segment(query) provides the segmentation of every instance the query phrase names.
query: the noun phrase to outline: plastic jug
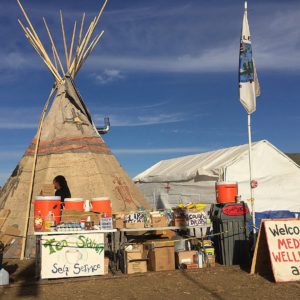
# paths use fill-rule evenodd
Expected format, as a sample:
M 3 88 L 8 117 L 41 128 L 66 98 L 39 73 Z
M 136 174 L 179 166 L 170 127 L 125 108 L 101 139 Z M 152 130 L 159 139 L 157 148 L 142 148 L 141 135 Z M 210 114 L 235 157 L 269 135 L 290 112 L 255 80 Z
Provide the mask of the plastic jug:
M 46 218 L 44 227 L 46 228 L 44 229 L 50 231 L 51 227 L 54 226 L 55 226 L 55 222 L 53 213 L 51 212 L 53 211 L 49 211 L 48 216 Z
M 5 285 L 9 285 L 9 274 L 6 270 L 2 268 L 0 271 L 0 286 Z
M 92 208 L 92 204 L 91 204 L 90 200 L 85 200 L 84 205 L 84 211 L 86 212 L 90 212 Z

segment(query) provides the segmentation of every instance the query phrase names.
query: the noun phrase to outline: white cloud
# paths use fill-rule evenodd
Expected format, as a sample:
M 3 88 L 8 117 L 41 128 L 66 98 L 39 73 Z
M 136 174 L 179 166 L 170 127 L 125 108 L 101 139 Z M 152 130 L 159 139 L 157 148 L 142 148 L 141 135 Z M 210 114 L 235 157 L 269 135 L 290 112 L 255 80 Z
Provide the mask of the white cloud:
M 186 148 L 151 148 L 145 149 L 137 148 L 139 149 L 133 148 L 135 149 L 128 148 L 112 149 L 113 153 L 117 154 L 132 155 L 140 155 L 161 154 L 170 154 L 191 153 L 199 153 L 207 151 L 211 150 L 210 149 L 202 147 L 188 147 Z
M 128 115 L 124 115 L 120 114 L 120 115 L 113 114 L 109 115 L 111 124 L 114 127 L 126 127 L 143 126 L 163 124 L 182 122 L 182 121 L 186 120 L 186 116 L 184 114 L 180 113 L 172 113 L 168 114 L 164 114 L 142 115 L 136 115 L 132 114 Z M 95 123 L 99 122 L 103 122 L 102 121 L 104 117 L 103 115 L 95 114 L 94 117 Z
M 2 107 L 0 111 L 0 129 L 36 129 L 38 125 L 38 119 L 41 113 L 38 108 L 30 107 L 32 108 L 24 108 L 20 107 L 16 108 L 10 107 Z
M 9 172 L 0 172 L 0 186 L 4 187 L 3 186 L 8 178 L 10 174 Z
M 9 150 L 11 151 L 5 150 L 0 150 L 0 162 L 1 160 L 3 161 L 9 159 L 9 160 L 12 159 L 16 159 L 21 158 L 25 151 L 25 149 L 24 148 L 22 152 L 22 150 Z
M 125 78 L 125 77 L 121 72 L 120 70 L 114 69 L 105 69 L 101 74 L 97 75 L 95 75 L 96 80 L 101 84 L 106 84 L 111 83 L 118 80 Z

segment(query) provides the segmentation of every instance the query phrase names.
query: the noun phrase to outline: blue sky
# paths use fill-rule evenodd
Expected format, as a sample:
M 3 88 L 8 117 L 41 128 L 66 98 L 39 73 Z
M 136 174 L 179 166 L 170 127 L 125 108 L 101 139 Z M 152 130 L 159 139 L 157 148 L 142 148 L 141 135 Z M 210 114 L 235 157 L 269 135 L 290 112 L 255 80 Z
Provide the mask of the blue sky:
M 102 40 L 76 78 L 77 85 L 97 124 L 101 126 L 103 117 L 107 115 L 111 118 L 112 130 L 104 139 L 132 177 L 161 159 L 163 159 L 247 143 L 246 113 L 239 102 L 237 81 L 239 41 L 243 12 L 243 1 L 239 0 L 187 0 L 183 1 L 175 0 L 110 0 L 99 27 L 105 31 Z M 300 152 L 299 126 L 300 122 L 299 80 L 300 62 L 300 4 L 299 0 L 271 1 L 250 0 L 249 5 L 249 19 L 253 42 L 254 52 L 262 93 L 257 105 L 257 112 L 253 114 L 253 140 L 267 139 L 285 152 Z M 28 43 L 16 21 L 22 16 L 15 1 L 1 0 L 0 7 L 0 186 L 4 182 L 21 157 L 35 133 L 39 116 L 53 82 L 51 75 Z M 86 12 L 90 21 L 99 9 L 99 1 L 94 0 L 78 1 L 53 1 L 22 0 L 23 4 L 45 44 L 49 45 L 41 16 L 45 16 L 55 36 L 56 44 L 62 47 L 58 14 L 60 9 L 64 11 L 66 29 L 69 36 L 75 19 L 80 20 L 82 12 Z

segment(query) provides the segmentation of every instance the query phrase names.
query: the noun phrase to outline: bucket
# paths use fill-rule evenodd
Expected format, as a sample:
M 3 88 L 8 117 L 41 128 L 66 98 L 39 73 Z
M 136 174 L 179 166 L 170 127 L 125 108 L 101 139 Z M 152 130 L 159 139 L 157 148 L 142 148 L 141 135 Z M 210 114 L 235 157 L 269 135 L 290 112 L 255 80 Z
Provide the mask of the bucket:
M 67 210 L 73 210 L 83 212 L 84 210 L 84 202 L 83 198 L 65 198 L 64 203 L 64 209 Z
M 92 201 L 92 211 L 94 212 L 105 213 L 107 217 L 112 217 L 112 205 L 111 200 L 107 197 L 99 197 L 97 198 L 93 198 Z
M 216 199 L 217 203 L 235 203 L 238 195 L 238 183 L 236 182 L 216 182 Z
M 53 213 L 56 224 L 59 224 L 61 220 L 61 197 L 59 196 L 38 196 L 33 199 L 34 208 L 34 216 L 35 218 L 39 216 L 39 212 L 44 222 L 50 211 Z

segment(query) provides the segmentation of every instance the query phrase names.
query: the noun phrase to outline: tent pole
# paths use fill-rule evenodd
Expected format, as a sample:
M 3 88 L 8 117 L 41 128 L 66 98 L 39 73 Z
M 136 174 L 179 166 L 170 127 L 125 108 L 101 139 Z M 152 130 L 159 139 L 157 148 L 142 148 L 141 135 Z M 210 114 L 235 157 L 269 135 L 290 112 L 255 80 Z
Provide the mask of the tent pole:
M 254 236 L 256 233 L 256 229 L 255 225 L 256 225 L 255 220 L 255 216 L 254 197 L 254 192 L 252 187 L 251 184 L 253 177 L 252 155 L 252 142 L 251 123 L 251 114 L 248 114 L 248 135 L 249 153 L 249 164 L 250 182 L 249 186 L 250 188 L 251 202 L 252 220 L 253 226 L 253 230 Z
M 52 96 L 56 89 L 56 85 L 54 85 L 51 91 L 43 109 L 40 119 L 37 132 L 35 149 L 33 162 L 31 176 L 30 186 L 28 196 L 26 212 L 25 223 L 24 229 L 22 237 L 22 245 L 20 259 L 23 260 L 25 256 L 26 244 L 27 233 L 28 229 L 30 212 L 31 205 L 31 201 L 33 190 L 34 180 L 36 168 L 37 156 L 38 149 L 41 135 L 42 128 L 47 109 Z

